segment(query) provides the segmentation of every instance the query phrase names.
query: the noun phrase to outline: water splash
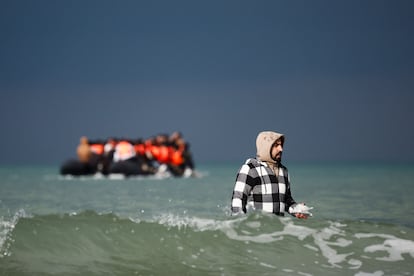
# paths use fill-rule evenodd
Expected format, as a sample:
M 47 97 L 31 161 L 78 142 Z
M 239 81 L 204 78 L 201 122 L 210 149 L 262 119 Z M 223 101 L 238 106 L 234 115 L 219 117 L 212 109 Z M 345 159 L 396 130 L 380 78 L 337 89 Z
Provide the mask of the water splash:
M 383 234 L 363 233 L 358 233 L 354 236 L 359 239 L 366 238 L 383 238 L 384 242 L 381 244 L 377 244 L 371 245 L 365 248 L 363 252 L 369 253 L 373 253 L 379 251 L 384 251 L 388 253 L 388 257 L 376 257 L 377 260 L 388 261 L 400 261 L 404 260 L 402 254 L 409 254 L 414 259 L 414 241 L 398 238 L 392 235 Z
M 7 241 L 10 235 L 10 234 L 13 230 L 18 222 L 20 218 L 29 217 L 30 217 L 25 211 L 24 209 L 20 209 L 10 218 L 9 219 L 2 217 L 0 217 L 0 258 L 10 255 L 9 246 L 6 245 L 6 241 Z

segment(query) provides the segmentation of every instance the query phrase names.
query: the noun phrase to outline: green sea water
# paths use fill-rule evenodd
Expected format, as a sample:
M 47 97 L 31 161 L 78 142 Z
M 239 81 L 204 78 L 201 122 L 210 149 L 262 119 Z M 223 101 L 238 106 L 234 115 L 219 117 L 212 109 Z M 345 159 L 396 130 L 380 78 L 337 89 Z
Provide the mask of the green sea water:
M 57 167 L 0 167 L 0 275 L 359 275 L 414 275 L 414 164 L 337 163 L 333 164 L 287 164 L 291 176 L 293 197 L 299 202 L 304 202 L 313 207 L 313 217 L 306 220 L 255 213 L 242 216 L 229 216 L 230 200 L 236 174 L 241 164 L 202 164 L 198 166 L 199 178 L 169 178 L 141 177 L 125 179 L 111 179 L 100 177 L 68 178 L 59 176 Z

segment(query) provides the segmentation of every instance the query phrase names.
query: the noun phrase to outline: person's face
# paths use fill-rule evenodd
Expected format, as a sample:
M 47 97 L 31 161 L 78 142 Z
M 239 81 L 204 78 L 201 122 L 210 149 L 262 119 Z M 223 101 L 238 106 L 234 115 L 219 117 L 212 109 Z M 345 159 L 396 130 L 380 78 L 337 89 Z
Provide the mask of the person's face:
M 282 157 L 283 147 L 282 141 L 279 138 L 273 145 L 271 151 L 271 156 L 273 160 L 280 162 Z

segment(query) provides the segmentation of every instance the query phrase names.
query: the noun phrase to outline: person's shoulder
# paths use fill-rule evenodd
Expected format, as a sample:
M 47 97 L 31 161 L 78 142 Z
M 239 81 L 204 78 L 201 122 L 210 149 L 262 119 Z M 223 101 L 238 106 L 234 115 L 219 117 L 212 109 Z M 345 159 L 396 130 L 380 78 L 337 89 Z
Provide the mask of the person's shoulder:
M 288 169 L 285 165 L 281 164 L 279 164 L 279 167 L 286 171 L 288 171 Z
M 258 167 L 264 165 L 256 158 L 250 158 L 246 160 L 244 164 L 249 166 L 251 168 Z

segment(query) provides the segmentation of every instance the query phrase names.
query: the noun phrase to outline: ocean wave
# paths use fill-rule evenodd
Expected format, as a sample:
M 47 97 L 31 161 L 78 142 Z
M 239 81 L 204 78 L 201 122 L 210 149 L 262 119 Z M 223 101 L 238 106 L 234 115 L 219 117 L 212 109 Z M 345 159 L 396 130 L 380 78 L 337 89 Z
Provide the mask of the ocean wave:
M 178 229 L 189 227 L 197 231 L 222 231 L 229 239 L 249 243 L 253 243 L 266 244 L 279 242 L 289 237 L 294 237 L 299 242 L 307 241 L 303 247 L 322 255 L 328 263 L 324 266 L 335 268 L 360 269 L 363 264 L 363 259 L 372 259 L 392 262 L 410 260 L 403 257 L 404 254 L 409 255 L 414 259 L 414 240 L 399 238 L 397 236 L 388 234 L 362 233 L 352 233 L 353 226 L 358 225 L 364 225 L 368 232 L 379 226 L 377 224 L 351 221 L 347 222 L 329 221 L 310 226 L 306 226 L 302 223 L 295 223 L 295 220 L 290 218 L 275 218 L 266 214 L 238 217 L 234 219 L 226 220 L 220 220 L 184 217 L 168 214 L 158 217 L 158 223 L 171 227 L 177 227 Z M 352 245 L 362 239 L 367 239 L 369 238 L 379 238 L 384 240 L 383 243 L 366 245 L 363 250 L 364 255 L 360 252 L 360 258 L 355 257 L 355 249 Z M 266 231 L 263 224 L 278 224 L 278 227 L 282 226 L 282 229 L 275 231 Z M 375 253 L 382 251 L 388 253 L 381 257 L 375 257 Z M 370 257 L 365 253 L 373 253 Z M 400 232 L 400 234 L 408 234 L 405 232 Z
M 49 269 L 60 263 L 67 264 L 65 272 L 74 272 L 70 269 L 77 267 L 77 273 L 86 267 L 100 263 L 112 272 L 118 267 L 123 267 L 129 271 L 160 271 L 155 266 L 180 264 L 177 273 L 191 269 L 212 270 L 218 272 L 232 269 L 230 264 L 239 258 L 246 260 L 242 268 L 249 272 L 250 266 L 257 266 L 261 272 L 278 271 L 300 274 L 308 270 L 309 275 L 318 275 L 319 270 L 352 272 L 356 275 L 375 275 L 379 273 L 387 274 L 388 263 L 398 262 L 399 266 L 390 271 L 397 274 L 411 271 L 414 254 L 414 232 L 409 228 L 402 230 L 388 224 L 377 224 L 360 221 L 338 221 L 310 219 L 303 221 L 287 217 L 281 218 L 259 213 L 245 216 L 210 218 L 196 217 L 166 213 L 145 219 L 123 217 L 112 213 L 97 213 L 93 211 L 86 211 L 78 213 L 39 215 L 28 216 L 22 209 L 9 220 L 2 219 L 1 230 L 2 260 L 0 266 L 7 265 L 6 259 L 30 270 L 41 273 L 43 264 L 48 264 Z M 28 256 L 40 265 L 35 268 L 28 263 Z M 211 263 L 217 263 L 217 267 L 211 267 Z
M 398 238 L 397 236 L 388 234 L 362 233 L 352 233 L 353 226 L 358 225 L 362 225 L 369 231 L 378 228 L 377 224 L 360 221 L 339 222 L 339 221 L 329 221 L 310 226 L 306 226 L 302 223 L 295 223 L 295 220 L 290 218 L 276 218 L 264 214 L 260 215 L 246 216 L 239 217 L 227 220 L 222 220 L 206 219 L 194 217 L 184 217 L 171 214 L 165 214 L 158 217 L 156 221 L 160 224 L 170 227 L 185 228 L 190 228 L 196 231 L 222 231 L 229 239 L 243 242 L 267 244 L 281 241 L 289 237 L 294 237 L 299 242 L 307 241 L 303 247 L 322 255 L 327 261 L 326 266 L 340 268 L 357 269 L 361 268 L 364 258 L 385 261 L 398 261 L 407 260 L 402 256 L 407 253 L 414 259 L 414 241 L 407 239 Z M 352 257 L 355 255 L 355 247 L 351 246 L 361 239 L 374 237 L 384 239 L 384 242 L 379 244 L 371 244 L 364 247 L 363 251 L 364 255 L 360 252 L 361 258 Z M 264 224 L 278 225 L 281 229 L 277 231 L 273 230 L 265 232 Z M 383 251 L 389 254 L 382 257 L 369 256 L 364 253 L 374 253 L 379 251 Z M 351 250 L 346 251 L 347 247 Z
M 11 233 L 13 229 L 14 229 L 20 218 L 26 218 L 30 217 L 26 212 L 24 209 L 19 209 L 16 213 L 9 217 L 3 217 L 5 216 L 0 217 L 0 257 L 8 256 L 10 253 L 8 250 L 9 248 L 5 246 L 5 244 Z
M 368 233 L 356 233 L 355 237 L 359 239 L 368 238 L 380 238 L 384 240 L 383 243 L 375 244 L 368 246 L 364 249 L 364 252 L 371 253 L 381 251 L 385 251 L 389 256 L 376 257 L 377 260 L 390 261 L 400 261 L 404 260 L 403 254 L 409 254 L 414 259 L 414 241 L 405 239 L 398 238 L 393 235 L 382 234 Z

